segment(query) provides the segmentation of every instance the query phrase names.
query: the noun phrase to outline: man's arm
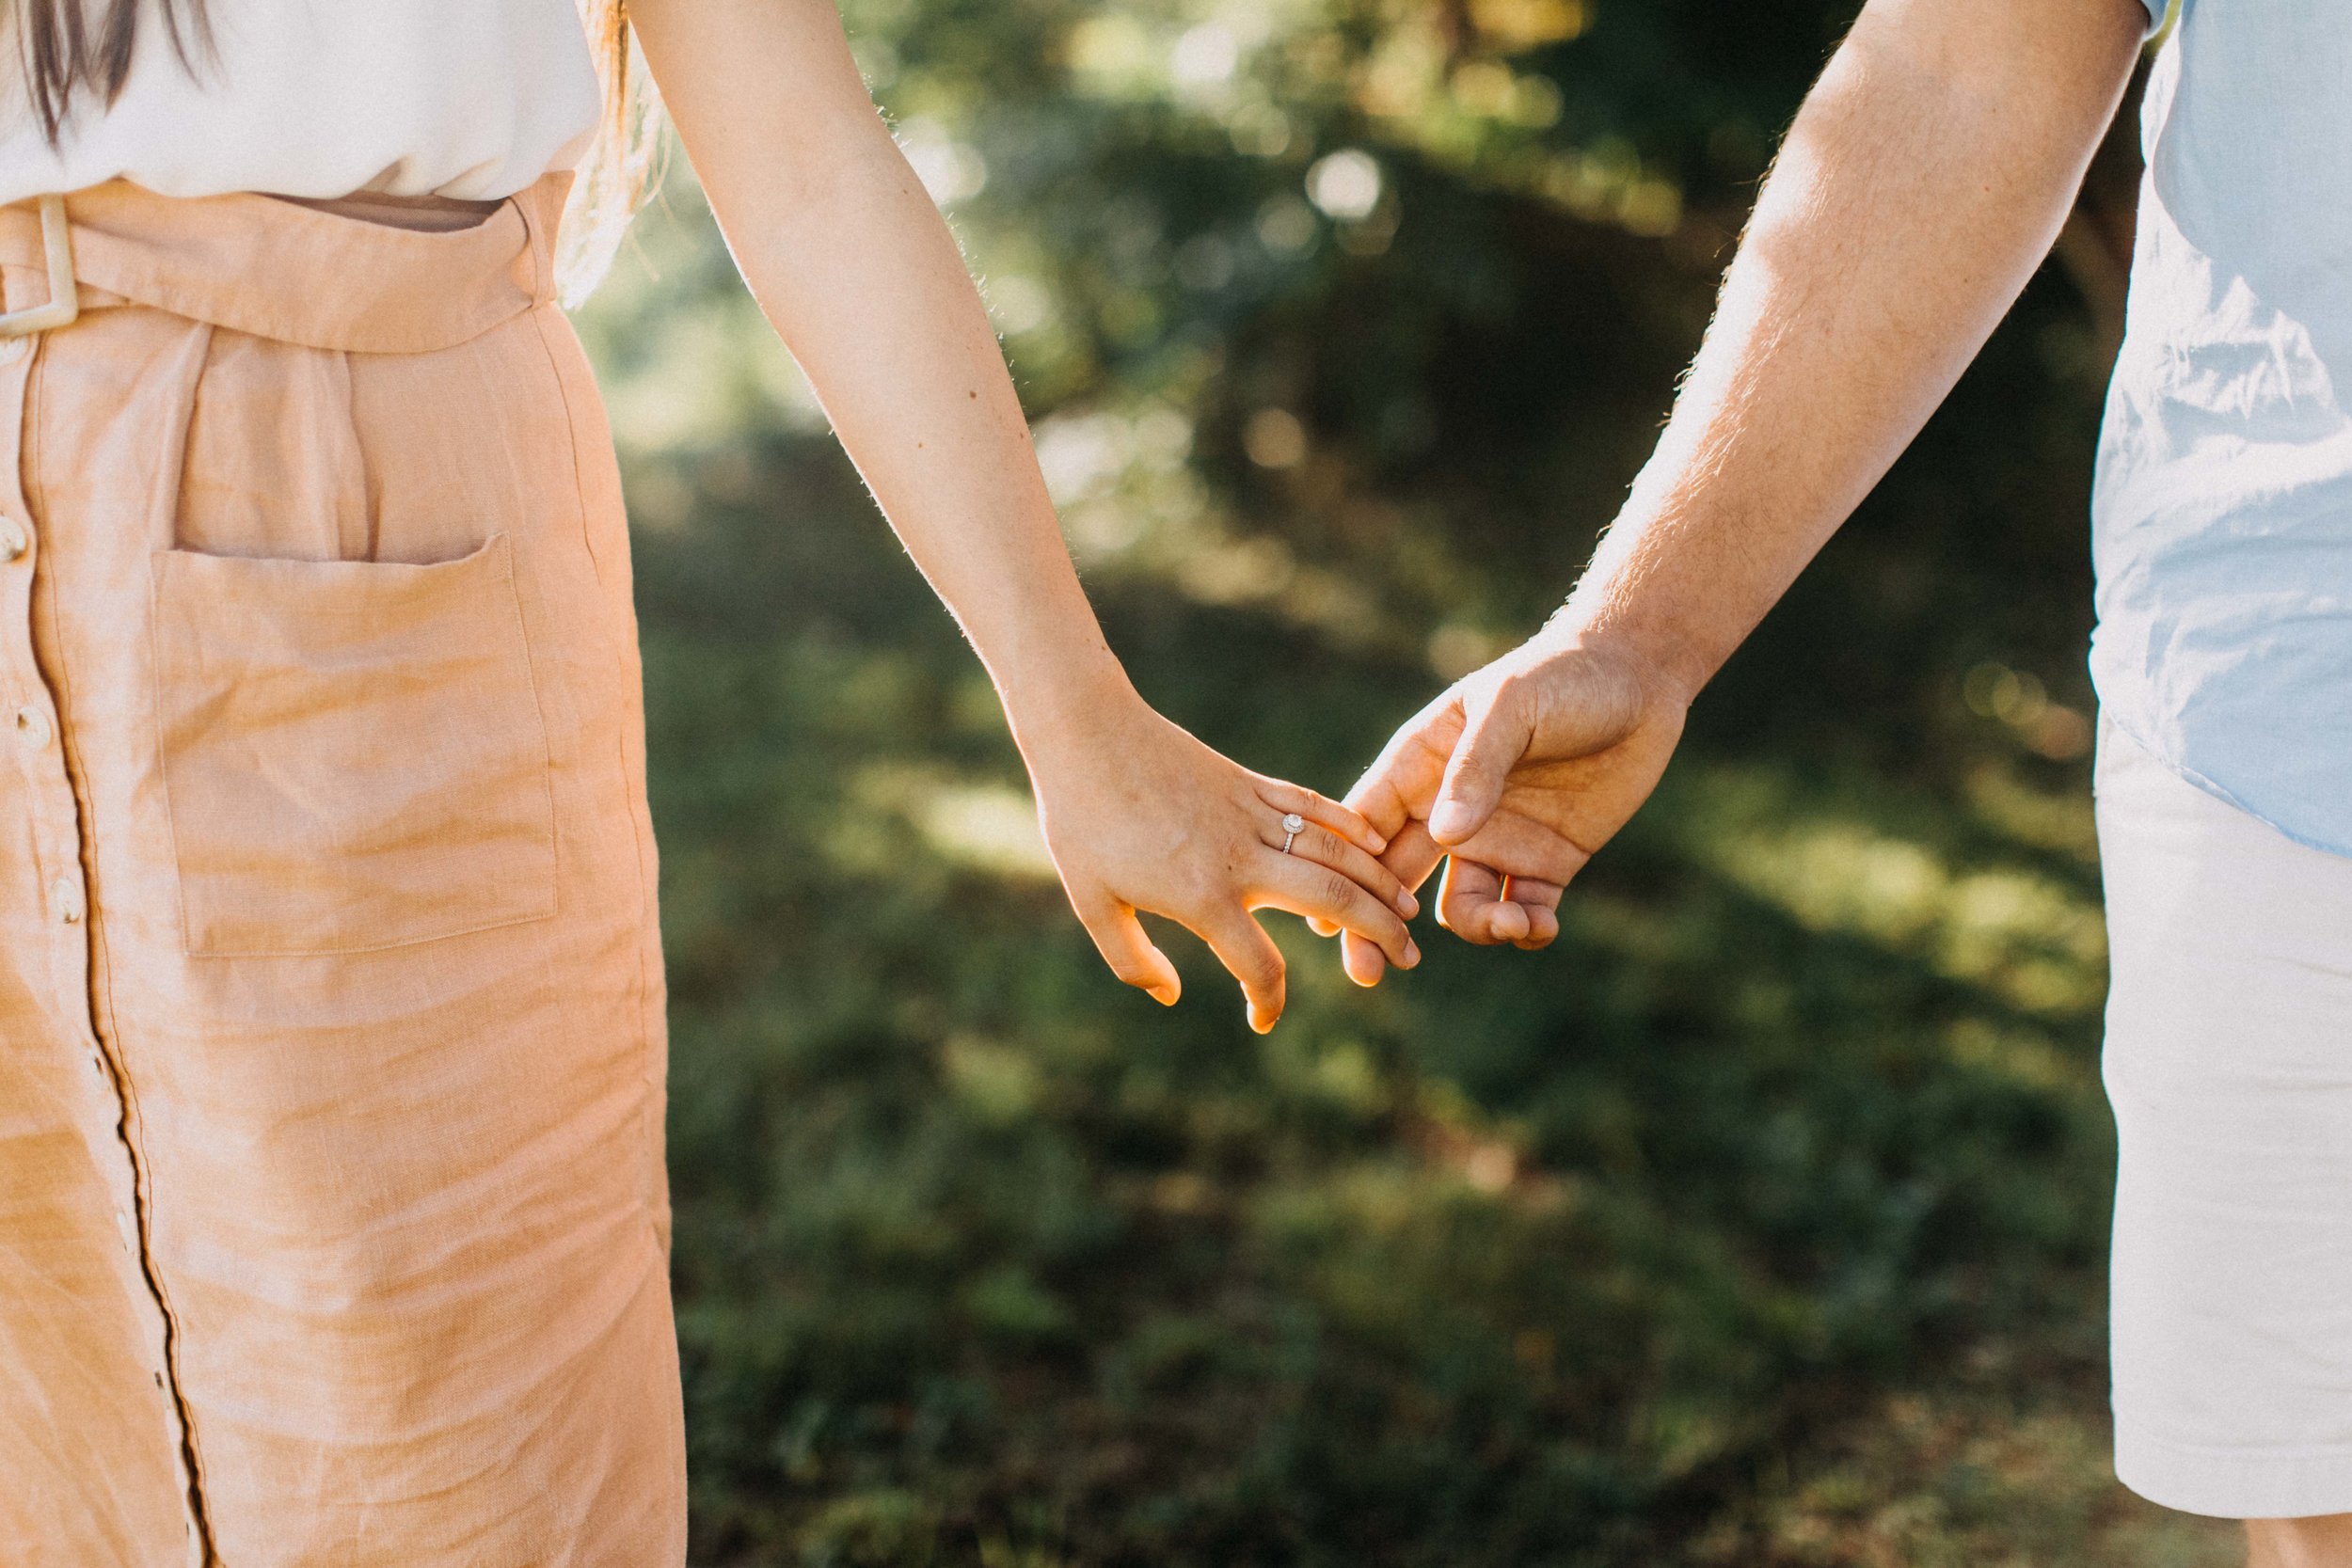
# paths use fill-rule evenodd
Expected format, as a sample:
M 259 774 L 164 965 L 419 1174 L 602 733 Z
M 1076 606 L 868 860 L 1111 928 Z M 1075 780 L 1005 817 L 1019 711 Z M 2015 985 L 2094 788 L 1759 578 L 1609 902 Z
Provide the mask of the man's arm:
M 1645 799 L 1673 751 L 1688 704 L 1918 432 L 2048 251 L 2130 75 L 2149 17 L 2137 0 L 1869 0 L 1791 126 L 1724 282 L 1718 309 L 1659 445 L 1567 604 L 1529 643 L 1459 683 L 1401 730 L 1350 799 L 1391 842 L 1386 860 L 1412 886 L 1453 852 L 1439 917 L 1470 941 L 1541 946 L 1556 935 L 1560 888 Z M 1350 941 L 1349 973 L 1368 984 L 1381 973 L 1377 953 Z

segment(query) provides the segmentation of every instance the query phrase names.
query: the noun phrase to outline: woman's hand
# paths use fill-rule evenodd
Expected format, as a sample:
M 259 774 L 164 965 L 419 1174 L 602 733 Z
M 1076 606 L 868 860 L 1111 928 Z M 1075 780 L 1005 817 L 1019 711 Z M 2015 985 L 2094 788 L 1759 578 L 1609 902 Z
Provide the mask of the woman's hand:
M 1243 983 L 1254 1027 L 1269 1029 L 1283 1008 L 1283 962 L 1249 911 L 1270 906 L 1319 917 L 1361 936 L 1391 962 L 1408 967 L 1418 957 L 1398 915 L 1415 901 L 1374 858 L 1385 846 L 1354 813 L 1314 794 L 1243 770 L 1159 717 L 1135 694 L 1107 647 L 1066 550 L 1001 350 L 954 239 L 872 105 L 831 0 L 630 0 L 630 15 L 669 111 L 749 285 L 803 368 L 885 515 L 984 660 L 1028 760 L 1049 847 L 1075 908 L 1115 974 L 1171 1004 L 1178 975 L 1136 920 L 1140 910 L 1170 916 L 1203 938 Z M 1280 820 L 1293 812 L 1306 820 L 1286 857 Z
M 1074 910 L 1118 978 L 1171 1006 L 1181 990 L 1177 971 L 1136 918 L 1140 911 L 1165 915 L 1200 936 L 1243 987 L 1253 1029 L 1270 1031 L 1285 1006 L 1285 960 L 1250 912 L 1269 907 L 1327 922 L 1371 943 L 1389 962 L 1410 969 L 1421 958 L 1404 922 L 1419 911 L 1416 897 L 1376 858 L 1387 844 L 1357 813 L 1310 790 L 1244 769 L 1131 696 L 1047 735 L 1023 734 L 1045 838 Z M 1285 855 L 1285 815 L 1304 820 Z

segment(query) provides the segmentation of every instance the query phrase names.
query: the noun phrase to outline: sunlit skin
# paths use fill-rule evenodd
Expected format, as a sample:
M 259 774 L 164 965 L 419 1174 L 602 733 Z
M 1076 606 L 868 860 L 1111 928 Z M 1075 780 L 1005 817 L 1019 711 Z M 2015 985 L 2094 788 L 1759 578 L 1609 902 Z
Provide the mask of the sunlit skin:
M 1652 458 L 1565 607 L 1528 643 L 1458 682 L 1403 727 L 1348 798 L 1391 843 L 1383 858 L 1414 888 L 1452 851 L 1438 908 L 1444 926 L 1473 942 L 1541 947 L 1556 938 L 1563 888 L 1648 797 L 1674 750 L 1690 702 L 1919 431 L 2049 249 L 2129 78 L 2146 18 L 2138 0 L 1870 0 L 1796 119 L 1726 277 L 1717 314 Z M 2352 1516 L 2249 1524 L 2254 1568 L 2352 1568 Z M 1343 937 L 1347 972 L 1370 985 L 1386 968 L 1377 949 Z
M 1116 975 L 1169 1005 L 1178 1000 L 1179 974 L 1137 921 L 1138 911 L 1167 915 L 1200 936 L 1243 986 L 1253 1028 L 1270 1029 L 1285 1006 L 1284 960 L 1249 911 L 1272 907 L 1342 925 L 1390 961 L 1410 967 L 1420 957 L 1404 924 L 1419 905 L 1377 856 L 1388 841 L 1344 805 L 1236 766 L 1153 711 L 1137 694 L 1104 638 L 1067 554 L 999 345 L 951 233 L 876 113 L 831 0 L 631 0 L 630 16 L 678 135 L 754 295 L 809 378 L 841 439 L 914 560 L 956 615 L 994 681 L 1035 787 L 1045 838 L 1073 908 Z M 1281 819 L 1289 812 L 1308 820 L 1286 856 Z
M 2249 1568 L 2342 1568 L 2352 1563 L 2352 1515 L 2341 1514 L 2311 1518 L 2247 1521 Z
M 1918 432 L 2049 249 L 2130 74 L 2146 14 L 2135 0 L 2006 0 L 1963 8 L 1930 0 L 1870 0 L 1792 124 L 1724 281 L 1716 314 L 1658 447 L 1566 606 L 1530 641 L 1458 682 L 1400 730 L 1349 798 L 1392 843 L 1385 860 L 1414 888 L 1453 850 L 1439 901 L 1440 922 L 1470 942 L 1541 947 L 1556 938 L 1562 889 L 1650 794 L 1679 736 L 1689 703 Z M 1348 973 L 1368 985 L 1387 967 L 1375 947 L 1345 941 Z

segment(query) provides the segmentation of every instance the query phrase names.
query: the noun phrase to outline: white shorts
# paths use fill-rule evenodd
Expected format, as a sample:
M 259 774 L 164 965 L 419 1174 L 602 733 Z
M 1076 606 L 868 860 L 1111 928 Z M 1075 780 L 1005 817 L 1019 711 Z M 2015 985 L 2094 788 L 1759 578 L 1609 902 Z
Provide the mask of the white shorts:
M 2112 1354 L 2117 1472 L 2130 1489 L 2174 1510 L 2230 1517 L 2290 1517 L 2352 1512 L 2352 859 L 2306 847 L 2177 775 L 2109 722 L 2100 726 L 2096 806 L 2112 955 L 2104 1076 L 2120 1132 L 2120 1164 L 2112 1253 Z

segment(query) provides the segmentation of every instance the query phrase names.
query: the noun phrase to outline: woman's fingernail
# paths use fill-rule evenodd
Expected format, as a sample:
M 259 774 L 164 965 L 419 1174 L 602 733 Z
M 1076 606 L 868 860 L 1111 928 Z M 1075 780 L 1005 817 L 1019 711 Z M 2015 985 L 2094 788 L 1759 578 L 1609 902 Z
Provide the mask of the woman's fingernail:
M 1177 992 L 1171 988 L 1163 986 L 1150 990 L 1149 994 L 1163 1006 L 1173 1006 L 1178 999 Z
M 1395 900 L 1395 906 L 1403 916 L 1408 920 L 1417 916 L 1420 907 L 1417 898 L 1410 890 L 1401 889 Z
M 1408 938 L 1406 949 L 1406 967 L 1417 966 L 1421 959 L 1421 953 L 1416 943 Z

